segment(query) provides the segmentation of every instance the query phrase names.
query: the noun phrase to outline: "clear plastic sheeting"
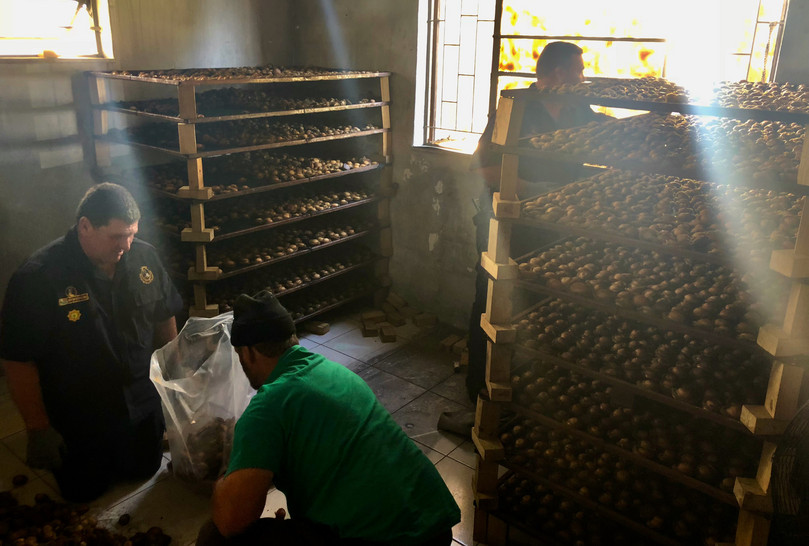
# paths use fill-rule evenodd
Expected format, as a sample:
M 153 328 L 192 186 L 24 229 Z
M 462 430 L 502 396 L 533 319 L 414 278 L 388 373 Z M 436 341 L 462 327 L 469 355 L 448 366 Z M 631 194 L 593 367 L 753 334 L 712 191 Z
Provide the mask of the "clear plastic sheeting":
M 200 483 L 213 481 L 227 469 L 234 426 L 255 392 L 250 386 L 230 341 L 233 316 L 230 312 L 211 318 L 191 317 L 174 340 L 152 354 L 150 376 L 160 396 L 165 418 L 174 474 L 183 480 Z

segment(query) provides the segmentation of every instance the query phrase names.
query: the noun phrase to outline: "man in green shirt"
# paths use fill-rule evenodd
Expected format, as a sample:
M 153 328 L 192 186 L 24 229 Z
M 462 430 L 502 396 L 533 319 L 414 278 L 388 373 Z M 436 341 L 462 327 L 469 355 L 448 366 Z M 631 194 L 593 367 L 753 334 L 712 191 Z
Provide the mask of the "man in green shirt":
M 214 485 L 212 521 L 202 527 L 196 546 L 271 544 L 322 545 L 340 544 L 447 545 L 452 542 L 451 527 L 460 521 L 460 510 L 434 466 L 397 425 L 362 379 L 346 368 L 298 345 L 293 319 L 269 291 L 263 291 L 252 297 L 242 294 L 235 302 L 231 339 L 246 375 L 257 392 L 236 425 L 228 470 Z M 267 494 L 273 485 L 285 494 L 291 518 L 261 518 Z

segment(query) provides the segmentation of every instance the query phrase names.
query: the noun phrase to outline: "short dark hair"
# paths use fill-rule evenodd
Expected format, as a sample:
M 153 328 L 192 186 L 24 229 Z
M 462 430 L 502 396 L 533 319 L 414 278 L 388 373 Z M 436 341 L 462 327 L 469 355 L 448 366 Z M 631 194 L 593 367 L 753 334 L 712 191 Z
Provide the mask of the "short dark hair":
M 282 341 L 267 341 L 256 343 L 253 347 L 254 349 L 263 355 L 270 358 L 280 357 L 288 349 L 299 344 L 299 340 L 295 334 Z
M 583 54 L 582 48 L 570 42 L 557 41 L 547 44 L 543 49 L 537 61 L 536 68 L 536 77 L 541 78 L 550 76 L 556 68 L 562 67 L 566 67 L 570 64 L 571 60 Z
M 139 208 L 135 200 L 129 191 L 120 185 L 104 182 L 93 186 L 87 190 L 77 208 L 76 215 L 76 223 L 82 217 L 87 217 L 91 224 L 96 228 L 107 225 L 111 219 L 118 219 L 130 225 L 138 221 L 141 216 Z

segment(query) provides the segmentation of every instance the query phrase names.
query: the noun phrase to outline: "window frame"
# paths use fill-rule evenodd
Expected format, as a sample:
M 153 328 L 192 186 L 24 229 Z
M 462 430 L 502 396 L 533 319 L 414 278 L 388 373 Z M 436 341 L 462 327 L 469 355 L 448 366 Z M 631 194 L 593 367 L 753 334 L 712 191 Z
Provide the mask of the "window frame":
M 419 13 L 419 42 L 416 85 L 417 95 L 414 134 L 414 145 L 434 148 L 461 153 L 472 153 L 468 150 L 441 147 L 437 142 L 435 132 L 442 130 L 461 132 L 457 129 L 439 126 L 437 101 L 438 87 L 442 84 L 438 50 L 442 45 L 438 40 L 439 8 L 443 0 L 420 0 Z M 498 99 L 498 90 L 501 77 L 519 77 L 530 81 L 535 75 L 522 72 L 505 72 L 500 70 L 500 56 L 501 44 L 504 39 L 538 39 L 584 41 L 640 42 L 655 43 L 666 42 L 667 38 L 653 37 L 648 38 L 546 35 L 501 35 L 504 0 L 494 0 L 494 26 L 491 41 L 491 55 L 489 83 L 488 116 L 495 111 Z M 753 36 L 750 43 L 750 51 L 730 54 L 748 57 L 746 78 L 750 77 L 759 26 L 769 24 L 771 28 L 775 27 L 776 37 L 772 44 L 772 64 L 763 66 L 762 77 L 769 81 L 775 81 L 784 32 L 789 0 L 783 0 L 780 19 L 776 21 L 762 20 L 760 14 L 764 0 L 758 0 L 758 9 L 753 20 Z M 769 46 L 765 51 L 765 61 L 769 50 Z M 479 135 L 474 129 L 469 134 Z M 665 64 L 662 77 L 666 77 Z

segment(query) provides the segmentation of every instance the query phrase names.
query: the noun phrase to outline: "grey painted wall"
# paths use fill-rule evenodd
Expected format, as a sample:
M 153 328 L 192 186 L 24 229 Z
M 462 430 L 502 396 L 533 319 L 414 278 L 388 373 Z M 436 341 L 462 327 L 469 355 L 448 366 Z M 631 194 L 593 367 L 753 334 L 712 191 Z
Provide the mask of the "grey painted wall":
M 383 70 L 393 72 L 391 78 L 393 146 L 393 177 L 399 188 L 391 207 L 394 253 L 391 263 L 392 288 L 414 306 L 437 314 L 442 321 L 465 328 L 474 290 L 473 266 L 475 261 L 474 231 L 471 219 L 474 214 L 473 200 L 479 196 L 483 184 L 468 171 L 468 155 L 413 148 L 413 124 L 415 103 L 418 21 L 418 0 L 298 0 L 294 14 L 295 59 L 302 64 L 316 64 L 349 68 Z
M 780 82 L 809 83 L 809 63 L 806 58 L 809 51 L 809 3 L 804 0 L 792 0 L 789 5 L 780 57 L 776 71 L 776 80 Z
M 0 296 L 13 269 L 32 251 L 63 233 L 72 222 L 74 206 L 91 181 L 83 157 L 79 128 L 88 118 L 75 106 L 86 101 L 80 75 L 85 69 L 154 68 L 261 64 L 306 64 L 391 71 L 394 178 L 400 189 L 392 204 L 394 251 L 391 267 L 394 288 L 414 306 L 437 313 L 442 321 L 465 327 L 473 290 L 474 232 L 471 220 L 482 183 L 468 171 L 468 156 L 412 147 L 418 21 L 418 0 L 299 0 L 293 3 L 282 0 L 143 0 L 133 1 L 111 0 L 112 27 L 116 59 L 112 62 L 0 62 L 0 184 L 5 198 L 0 202 Z M 809 82 L 805 53 L 809 48 L 809 4 L 792 1 L 778 74 L 780 80 Z
M 3 197 L 0 201 L 0 299 L 4 295 L 7 282 L 16 267 L 36 249 L 64 233 L 72 223 L 76 205 L 84 192 L 92 183 L 84 157 L 89 145 L 84 129 L 88 124 L 86 86 L 81 73 L 86 70 L 253 65 L 265 62 L 285 64 L 290 62 L 289 3 L 283 0 L 140 0 L 134 1 L 110 0 L 110 9 L 115 59 L 111 61 L 0 61 L 0 187 Z

